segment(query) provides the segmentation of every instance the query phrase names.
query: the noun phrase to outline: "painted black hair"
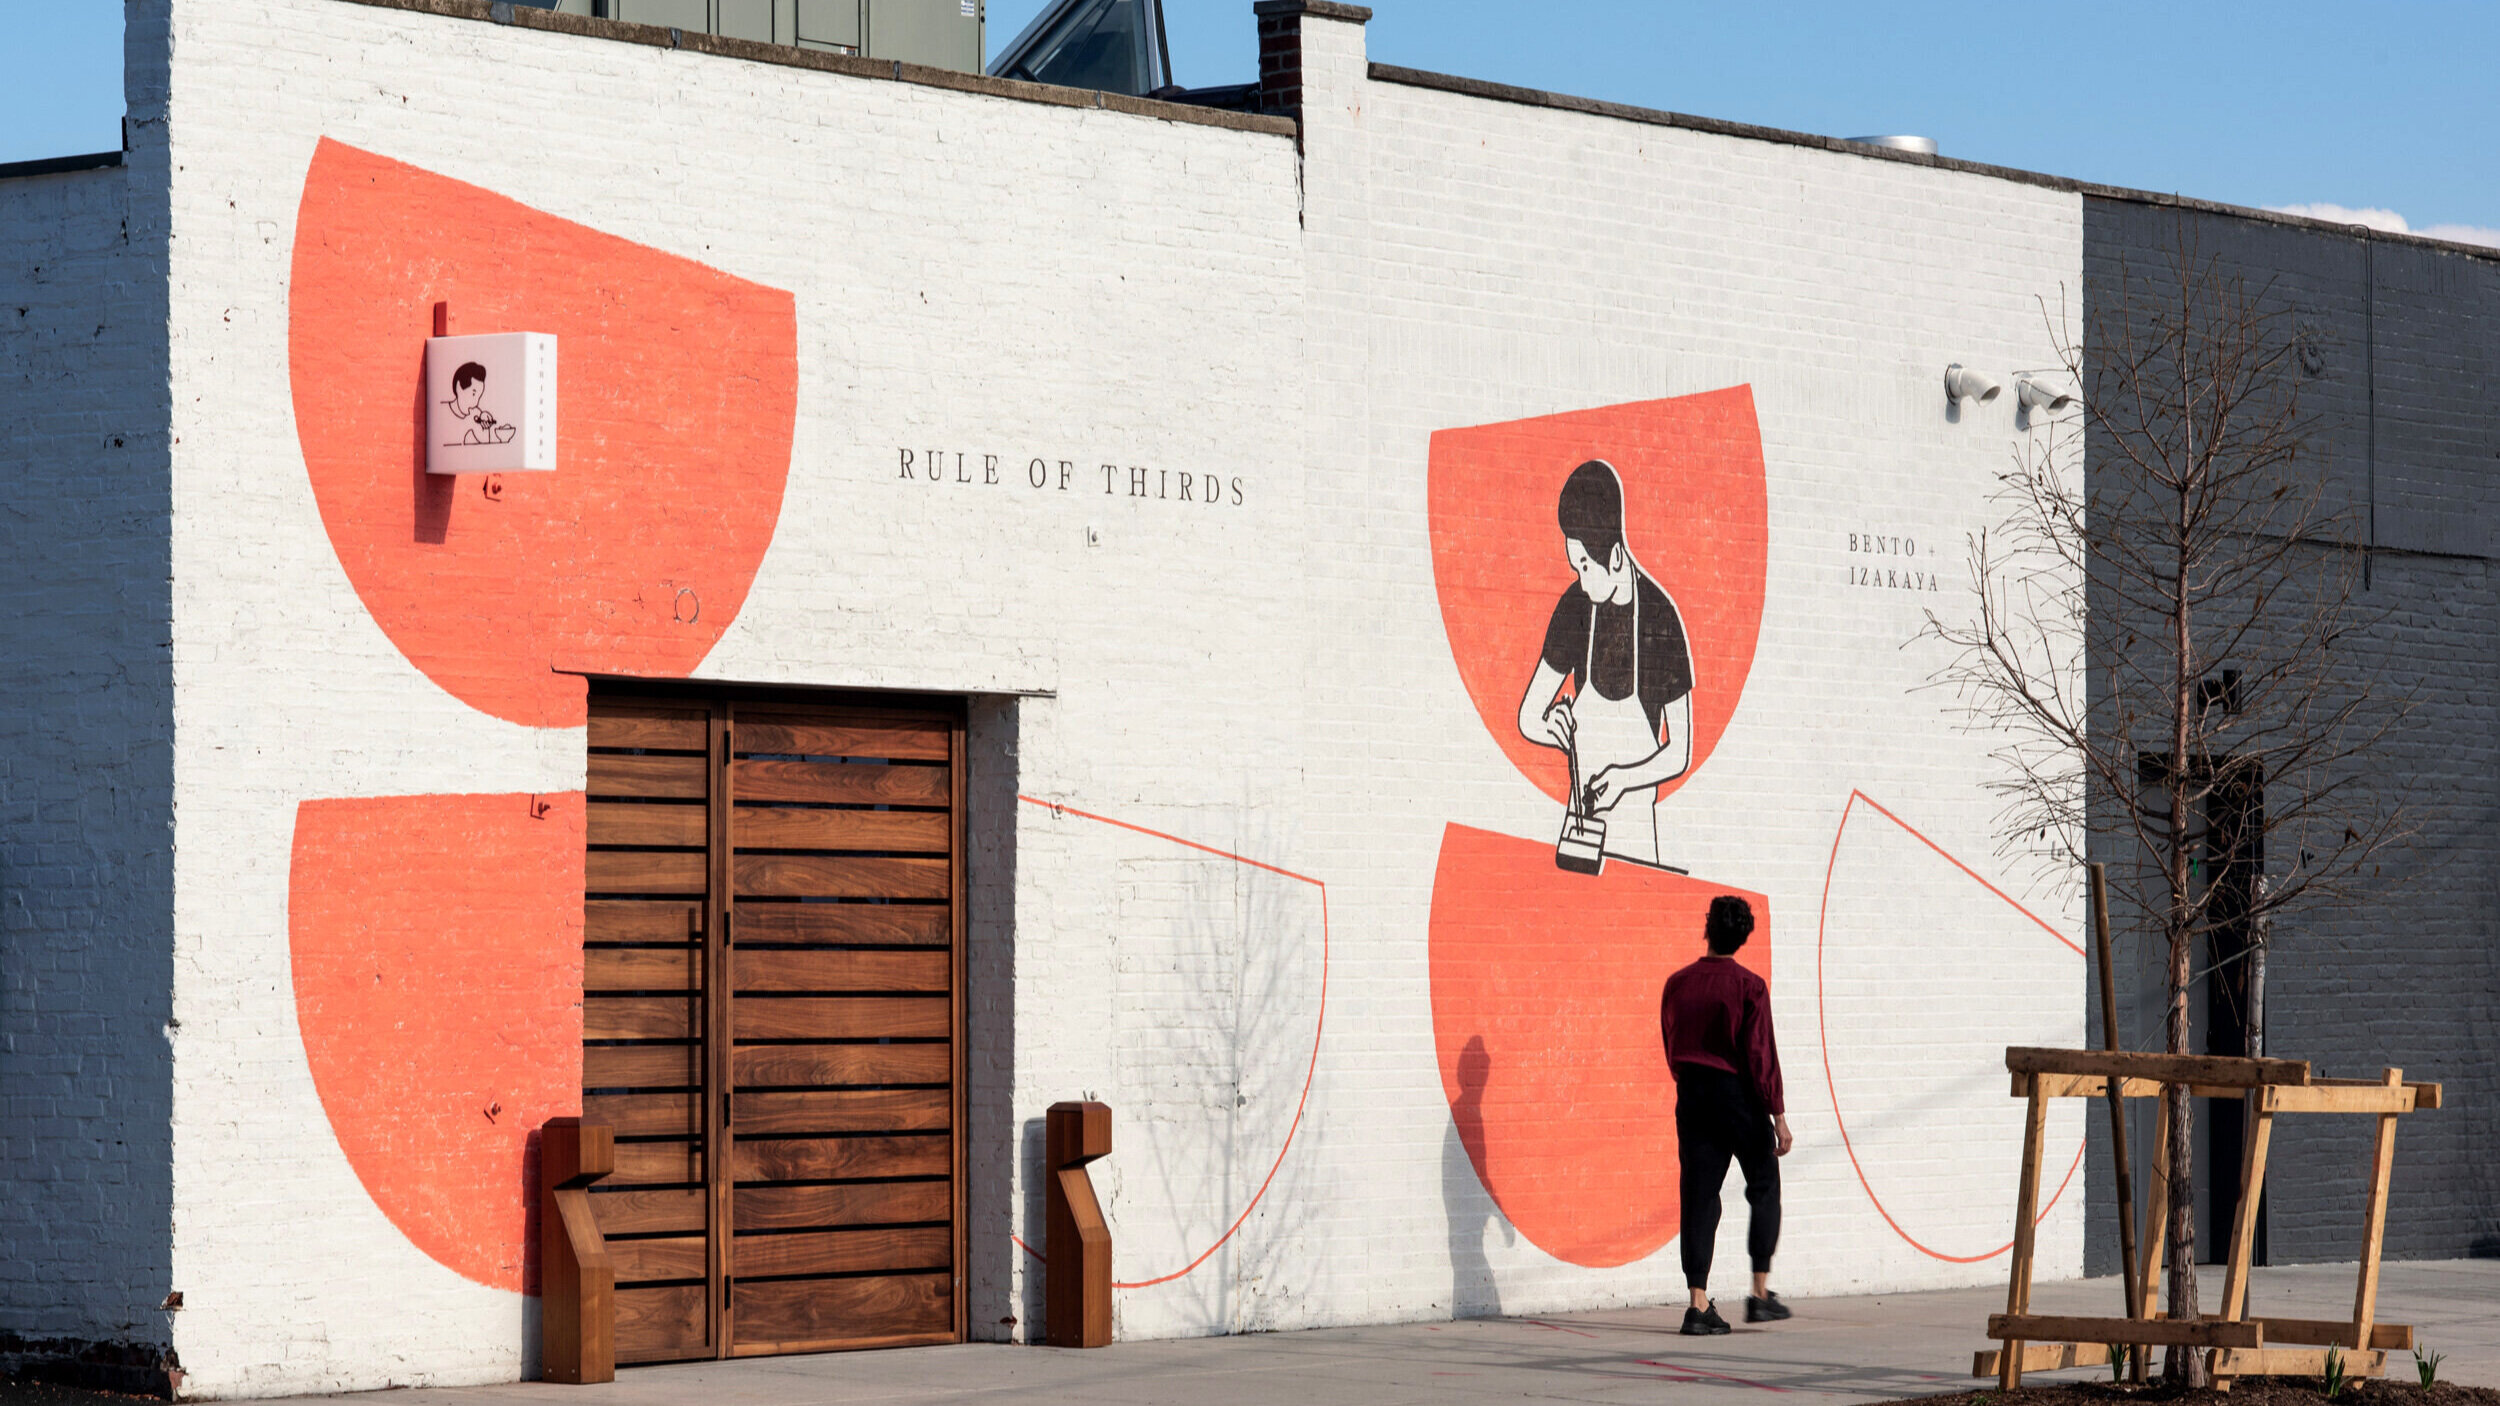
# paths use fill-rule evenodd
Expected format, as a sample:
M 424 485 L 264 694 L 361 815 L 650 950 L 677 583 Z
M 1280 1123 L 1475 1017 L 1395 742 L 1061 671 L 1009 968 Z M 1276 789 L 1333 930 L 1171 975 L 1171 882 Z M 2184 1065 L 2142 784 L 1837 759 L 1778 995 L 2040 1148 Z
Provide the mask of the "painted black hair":
M 454 376 L 453 385 L 455 391 L 465 390 L 471 385 L 486 379 L 486 370 L 481 364 L 474 362 L 465 362 L 457 369 Z
M 1719 895 L 1712 900 L 1706 923 L 1706 937 L 1711 953 L 1722 956 L 1731 955 L 1742 947 L 1755 927 L 1755 920 L 1748 901 L 1736 895 Z
M 1558 504 L 1558 522 L 1565 539 L 1578 541 L 1593 559 L 1602 564 L 1610 562 L 1613 551 L 1624 542 L 1624 505 L 1622 489 L 1614 468 L 1604 460 L 1590 460 L 1579 465 L 1570 475 L 1562 489 Z

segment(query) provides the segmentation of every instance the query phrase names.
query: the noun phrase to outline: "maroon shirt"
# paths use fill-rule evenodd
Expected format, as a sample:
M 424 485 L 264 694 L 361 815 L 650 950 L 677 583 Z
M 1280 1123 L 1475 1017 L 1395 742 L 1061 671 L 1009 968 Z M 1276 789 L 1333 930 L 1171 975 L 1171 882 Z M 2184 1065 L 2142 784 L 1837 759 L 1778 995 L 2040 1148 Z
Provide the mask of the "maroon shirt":
M 1691 1065 L 1727 1071 L 1747 1081 L 1767 1114 L 1784 1115 L 1784 1087 L 1776 1048 L 1766 982 L 1731 958 L 1705 957 L 1670 976 L 1663 989 L 1660 1014 L 1662 1037 L 1670 1066 Z

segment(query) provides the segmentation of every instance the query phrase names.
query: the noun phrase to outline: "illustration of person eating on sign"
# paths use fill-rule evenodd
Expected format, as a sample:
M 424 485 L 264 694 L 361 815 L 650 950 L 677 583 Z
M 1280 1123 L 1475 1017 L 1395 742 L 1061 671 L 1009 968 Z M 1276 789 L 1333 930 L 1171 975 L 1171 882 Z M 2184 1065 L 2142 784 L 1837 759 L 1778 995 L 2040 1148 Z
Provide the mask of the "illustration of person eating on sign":
M 1684 873 L 1661 862 L 1654 812 L 1657 786 L 1681 776 L 1691 765 L 1693 665 L 1680 613 L 1667 593 L 1642 569 L 1625 538 L 1624 494 L 1618 473 L 1604 460 L 1590 460 L 1576 467 L 1562 487 L 1557 513 L 1566 559 L 1579 580 L 1556 601 L 1535 671 L 1520 704 L 1518 726 L 1526 740 L 1563 751 L 1570 763 L 1571 786 L 1556 863 L 1563 868 L 1595 875 L 1609 857 Z
M 446 403 L 454 417 L 466 423 L 466 428 L 458 444 L 471 446 L 509 443 L 517 434 L 517 426 L 503 423 L 482 404 L 488 372 L 480 363 L 464 362 L 454 373 L 453 395 Z

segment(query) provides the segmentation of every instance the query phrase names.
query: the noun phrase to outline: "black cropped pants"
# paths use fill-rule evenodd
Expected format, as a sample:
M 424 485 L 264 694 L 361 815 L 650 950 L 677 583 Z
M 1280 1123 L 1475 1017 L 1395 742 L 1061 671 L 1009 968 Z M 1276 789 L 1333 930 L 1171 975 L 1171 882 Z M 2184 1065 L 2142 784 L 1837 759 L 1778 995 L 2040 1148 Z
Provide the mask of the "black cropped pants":
M 1768 1272 L 1779 1238 L 1781 1215 L 1778 1159 L 1772 1121 L 1737 1075 L 1705 1066 L 1671 1065 L 1677 1088 L 1675 1116 L 1680 1158 L 1681 1258 L 1689 1288 L 1706 1288 L 1721 1214 L 1721 1190 L 1732 1159 L 1742 1167 L 1750 1213 L 1747 1246 L 1754 1272 Z

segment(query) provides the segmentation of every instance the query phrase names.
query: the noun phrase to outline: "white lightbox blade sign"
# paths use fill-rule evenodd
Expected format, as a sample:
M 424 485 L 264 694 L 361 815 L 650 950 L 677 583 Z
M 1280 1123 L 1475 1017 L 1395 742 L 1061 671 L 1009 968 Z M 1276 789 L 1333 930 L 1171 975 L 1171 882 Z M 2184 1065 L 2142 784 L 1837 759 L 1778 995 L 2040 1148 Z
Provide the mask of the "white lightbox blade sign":
M 551 334 L 527 332 L 428 338 L 425 355 L 427 471 L 438 474 L 552 471 L 557 465 L 557 339 Z

